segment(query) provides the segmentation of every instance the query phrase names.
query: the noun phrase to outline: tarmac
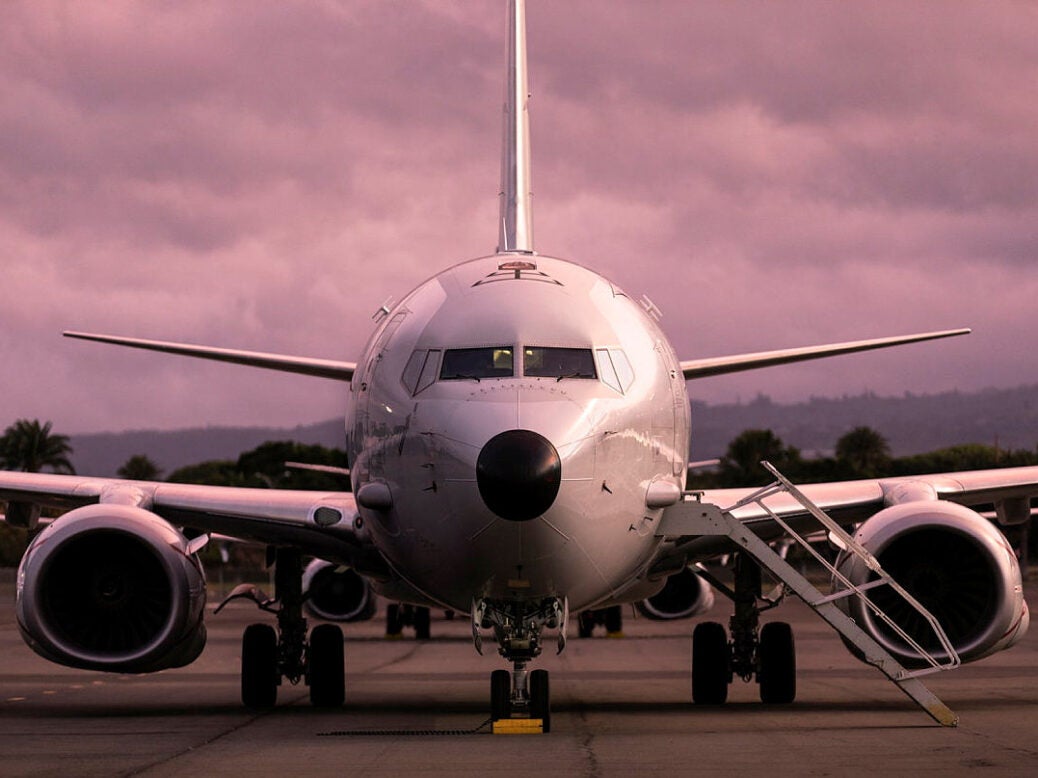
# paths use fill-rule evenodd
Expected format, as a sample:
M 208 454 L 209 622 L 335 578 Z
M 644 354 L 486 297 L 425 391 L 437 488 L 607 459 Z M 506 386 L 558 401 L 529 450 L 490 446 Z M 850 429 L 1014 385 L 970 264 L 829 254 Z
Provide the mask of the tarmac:
M 553 634 L 535 666 L 551 670 L 552 732 L 541 735 L 491 735 L 488 730 L 490 671 L 506 666 L 489 638 L 480 657 L 473 648 L 467 619 L 433 619 L 432 640 L 384 639 L 382 619 L 346 626 L 347 702 L 340 711 L 313 710 L 305 686 L 281 686 L 277 708 L 262 713 L 239 706 L 240 634 L 247 623 L 272 619 L 241 602 L 208 619 L 209 643 L 201 658 L 189 667 L 145 676 L 100 674 L 59 667 L 36 656 L 20 639 L 10 604 L 0 614 L 0 775 L 128 776 L 276 774 L 394 776 L 405 775 L 586 776 L 722 774 L 755 775 L 955 775 L 975 771 L 994 776 L 1038 776 L 1038 627 L 1013 649 L 925 681 L 960 717 L 958 728 L 939 727 L 879 672 L 853 659 L 830 628 L 799 602 L 791 601 L 765 616 L 792 622 L 796 636 L 799 673 L 797 702 L 786 706 L 763 706 L 754 683 L 735 682 L 726 705 L 712 708 L 691 705 L 689 684 L 690 634 L 696 620 L 654 622 L 625 613 L 625 637 L 578 639 L 571 621 L 567 650 L 555 656 Z M 727 621 L 729 606 L 720 596 L 713 612 L 699 619 Z M 0 596 L 10 603 L 14 586 L 0 582 Z M 1038 584 L 1027 586 L 1028 602 L 1037 603 Z

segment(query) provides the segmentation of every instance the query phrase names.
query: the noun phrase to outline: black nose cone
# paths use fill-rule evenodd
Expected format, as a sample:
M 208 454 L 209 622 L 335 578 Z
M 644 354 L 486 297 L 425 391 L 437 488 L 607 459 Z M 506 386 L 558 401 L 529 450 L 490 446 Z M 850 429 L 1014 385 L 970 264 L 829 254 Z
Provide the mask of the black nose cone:
M 487 442 L 479 454 L 476 465 L 478 487 L 481 496 L 488 508 L 501 518 L 512 521 L 527 521 L 543 515 L 553 503 L 559 490 L 561 479 L 561 463 L 558 453 L 552 444 L 542 436 L 529 430 L 510 430 L 497 435 Z

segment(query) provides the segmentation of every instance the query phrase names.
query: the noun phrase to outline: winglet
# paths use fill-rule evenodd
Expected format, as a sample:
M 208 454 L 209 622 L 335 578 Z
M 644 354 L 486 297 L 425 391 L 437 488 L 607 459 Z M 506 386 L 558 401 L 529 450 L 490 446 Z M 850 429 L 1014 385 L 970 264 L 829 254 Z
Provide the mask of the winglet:
M 508 71 L 504 109 L 504 127 L 502 153 L 500 206 L 500 224 L 497 253 L 513 252 L 533 253 L 533 234 L 530 185 L 530 145 L 528 111 L 528 92 L 525 10 L 525 0 L 510 0 L 508 15 L 509 40 L 508 49 Z

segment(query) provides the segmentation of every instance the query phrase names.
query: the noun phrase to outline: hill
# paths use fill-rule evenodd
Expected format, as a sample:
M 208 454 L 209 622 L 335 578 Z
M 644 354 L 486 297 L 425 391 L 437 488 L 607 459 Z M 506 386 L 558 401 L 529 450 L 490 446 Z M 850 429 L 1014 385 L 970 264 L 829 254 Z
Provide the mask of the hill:
M 289 440 L 305 444 L 315 444 L 341 448 L 344 444 L 344 426 L 341 418 L 292 428 L 240 427 L 210 427 L 168 431 L 147 430 L 77 435 L 71 436 L 70 443 L 74 452 L 71 458 L 77 472 L 97 476 L 114 476 L 121 465 L 133 454 L 145 454 L 155 462 L 165 475 L 180 467 L 208 460 L 221 459 L 237 459 L 242 452 L 250 450 L 267 441 Z
M 982 443 L 1008 449 L 1034 449 L 1038 443 L 1038 384 L 1008 389 L 991 389 L 975 393 L 950 392 L 938 394 L 883 397 L 872 394 L 834 398 L 814 398 L 800 403 L 779 404 L 762 395 L 747 403 L 712 404 L 693 401 L 693 458 L 706 459 L 723 455 L 729 443 L 741 431 L 751 428 L 771 429 L 788 444 L 796 446 L 806 453 L 831 451 L 838 437 L 857 426 L 872 426 L 887 438 L 893 455 L 903 456 L 963 443 Z M 141 431 L 72 435 L 73 463 L 80 474 L 111 476 L 133 454 L 146 454 L 167 473 L 178 467 L 211 459 L 232 459 L 268 440 L 288 440 L 341 448 L 344 437 L 342 420 L 338 419 L 290 428 L 260 428 L 211 427 L 171 431 Z

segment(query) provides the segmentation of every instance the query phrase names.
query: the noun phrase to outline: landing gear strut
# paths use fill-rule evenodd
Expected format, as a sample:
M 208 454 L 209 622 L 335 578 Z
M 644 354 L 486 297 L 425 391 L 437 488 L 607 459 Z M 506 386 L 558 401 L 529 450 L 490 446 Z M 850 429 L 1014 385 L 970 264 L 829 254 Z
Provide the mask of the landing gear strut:
M 252 600 L 262 610 L 276 614 L 277 628 L 265 623 L 252 624 L 244 631 L 242 643 L 241 699 L 244 705 L 253 708 L 265 708 L 275 706 L 278 687 L 284 678 L 294 685 L 303 679 L 309 687 L 311 703 L 318 707 L 339 707 L 345 699 L 344 642 L 341 628 L 333 624 L 321 624 L 313 629 L 307 642 L 307 623 L 302 610 L 305 595 L 302 590 L 302 556 L 298 550 L 285 548 L 272 550 L 275 578 L 275 597 L 268 598 L 254 586 L 244 585 L 237 587 L 216 610 L 222 609 L 232 599 L 243 598 Z
M 404 626 L 413 626 L 416 640 L 429 640 L 431 635 L 431 615 L 428 607 L 394 603 L 389 603 L 386 609 L 386 637 L 391 638 L 402 638 L 402 631 Z
M 578 637 L 583 638 L 590 638 L 596 625 L 600 624 L 605 626 L 607 637 L 623 637 L 623 619 L 622 606 L 618 605 L 602 609 L 581 611 L 578 615 Z
M 541 634 L 543 627 L 559 628 L 558 652 L 562 651 L 565 645 L 565 630 L 568 611 L 566 603 L 555 598 L 550 598 L 537 603 L 481 601 L 473 605 L 473 636 L 478 651 L 482 652 L 479 630 L 493 628 L 501 656 L 513 664 L 512 672 L 502 669 L 493 671 L 491 675 L 491 716 L 494 723 L 516 719 L 540 720 L 542 733 L 550 732 L 551 725 L 549 672 L 542 669 L 527 671 L 527 664 L 542 653 Z
M 734 568 L 734 590 L 715 580 L 710 581 L 734 601 L 735 611 L 729 622 L 731 639 L 729 643 L 723 625 L 715 622 L 701 623 L 694 629 L 692 643 L 692 698 L 696 704 L 717 705 L 726 702 L 728 687 L 736 675 L 748 682 L 756 678 L 762 702 L 770 704 L 788 704 L 796 698 L 796 666 L 794 641 L 790 624 L 783 622 L 771 622 L 759 627 L 759 613 L 778 604 L 778 600 L 769 600 L 762 597 L 760 566 L 746 554 L 736 554 Z

